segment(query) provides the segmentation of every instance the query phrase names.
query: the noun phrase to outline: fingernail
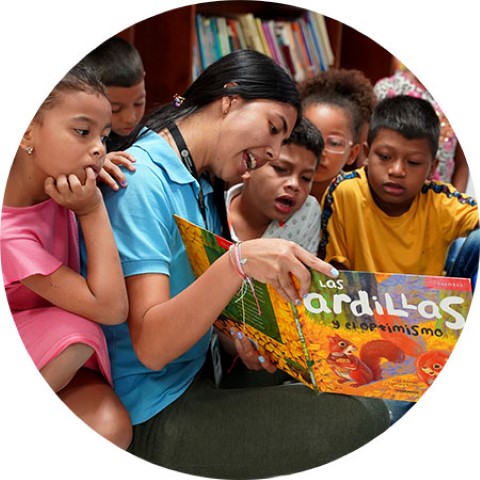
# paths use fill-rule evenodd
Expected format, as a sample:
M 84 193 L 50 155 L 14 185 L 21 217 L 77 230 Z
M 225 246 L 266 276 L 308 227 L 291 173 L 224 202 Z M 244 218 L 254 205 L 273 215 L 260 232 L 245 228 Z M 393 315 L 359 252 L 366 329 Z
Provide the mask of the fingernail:
M 121 183 L 121 184 L 123 187 L 127 186 L 127 182 L 128 184 L 127 180 L 123 180 Z
M 233 328 L 231 328 L 229 329 L 230 335 L 234 336 L 236 332 L 237 331 Z
M 240 340 L 242 340 L 244 338 L 244 334 L 243 336 L 242 332 L 238 331 L 236 334 L 237 338 Z
M 301 300 L 300 299 L 296 299 L 294 302 L 295 305 L 298 306 L 301 304 Z
M 263 364 L 265 362 L 265 358 L 264 357 L 260 355 L 258 358 L 259 362 Z
M 336 268 L 332 267 L 332 269 L 330 271 L 331 275 L 335 277 L 337 277 L 339 274 L 338 270 Z

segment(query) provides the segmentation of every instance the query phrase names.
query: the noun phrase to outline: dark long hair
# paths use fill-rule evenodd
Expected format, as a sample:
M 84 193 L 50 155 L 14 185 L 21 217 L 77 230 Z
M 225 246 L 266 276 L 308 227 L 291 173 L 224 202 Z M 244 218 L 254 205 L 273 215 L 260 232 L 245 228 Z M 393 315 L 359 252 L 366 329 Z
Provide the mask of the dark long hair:
M 149 112 L 135 130 L 123 148 L 127 147 L 133 143 L 145 127 L 157 132 L 167 128 L 170 123 L 192 114 L 222 97 L 232 95 L 237 95 L 246 100 L 256 100 L 261 99 L 278 101 L 294 106 L 300 119 L 301 111 L 300 97 L 295 83 L 289 74 L 269 57 L 254 50 L 237 50 L 219 59 L 202 72 L 181 96 L 184 100 L 178 104 L 173 101 Z M 223 228 L 222 234 L 229 239 L 229 234 L 226 218 L 224 195 L 225 185 L 222 179 L 214 178 L 213 183 L 217 207 L 222 220 Z
M 295 83 L 289 74 L 269 57 L 254 50 L 237 50 L 219 59 L 202 72 L 192 84 L 180 95 L 185 99 L 178 105 L 173 101 L 150 111 L 130 136 L 123 148 L 130 146 L 136 139 L 145 126 L 154 131 L 161 131 L 171 122 L 190 115 L 220 98 L 230 95 L 237 95 L 246 100 L 264 99 L 277 101 L 289 104 L 295 107 L 300 118 L 301 104 L 299 94 Z

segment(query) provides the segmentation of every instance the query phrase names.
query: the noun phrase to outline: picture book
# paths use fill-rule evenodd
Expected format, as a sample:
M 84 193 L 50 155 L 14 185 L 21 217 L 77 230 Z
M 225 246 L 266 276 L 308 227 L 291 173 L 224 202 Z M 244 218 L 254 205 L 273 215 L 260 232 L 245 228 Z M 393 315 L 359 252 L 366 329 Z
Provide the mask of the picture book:
M 409 401 L 417 401 L 442 370 L 464 327 L 472 297 L 470 279 L 400 274 L 342 271 L 335 280 L 312 270 L 311 288 L 299 307 L 285 300 L 270 286 L 254 280 L 255 299 L 249 288 L 244 288 L 231 300 L 216 323 L 217 329 L 227 332 L 232 325 L 241 330 L 255 345 L 260 353 L 269 357 L 277 367 L 316 391 Z M 230 242 L 177 216 L 177 222 L 194 274 L 198 277 L 230 247 Z

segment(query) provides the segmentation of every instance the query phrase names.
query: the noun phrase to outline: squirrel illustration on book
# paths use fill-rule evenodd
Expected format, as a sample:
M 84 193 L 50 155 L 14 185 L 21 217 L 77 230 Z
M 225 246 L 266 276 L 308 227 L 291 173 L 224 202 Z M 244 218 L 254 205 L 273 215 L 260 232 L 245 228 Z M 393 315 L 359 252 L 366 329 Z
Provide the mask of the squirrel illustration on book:
M 327 358 L 327 362 L 335 373 L 340 377 L 340 383 L 352 382 L 355 387 L 367 384 L 371 382 L 382 378 L 382 373 L 380 363 L 381 359 L 384 358 L 391 362 L 398 363 L 404 361 L 405 357 L 403 350 L 388 340 L 373 340 L 363 345 L 357 357 L 354 353 L 358 350 L 353 343 L 337 335 L 328 337 L 329 343 L 329 354 Z
M 416 371 L 419 378 L 429 386 L 433 383 L 444 366 L 449 357 L 449 353 L 441 350 L 433 350 L 435 351 L 426 352 L 418 357 L 416 361 Z

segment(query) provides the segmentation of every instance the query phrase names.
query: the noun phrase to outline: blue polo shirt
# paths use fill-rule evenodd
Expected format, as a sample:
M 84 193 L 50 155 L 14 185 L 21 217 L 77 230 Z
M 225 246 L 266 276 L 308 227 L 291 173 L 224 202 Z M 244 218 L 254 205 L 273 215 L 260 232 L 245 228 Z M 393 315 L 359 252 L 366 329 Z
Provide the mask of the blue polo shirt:
M 136 159 L 136 171 L 132 173 L 127 171 L 128 187 L 116 192 L 107 187 L 102 189 L 114 232 L 125 276 L 149 273 L 169 275 L 171 296 L 175 296 L 192 283 L 195 279 L 173 215 L 177 214 L 201 226 L 205 226 L 197 201 L 199 185 L 164 139 L 153 131 L 148 131 L 128 150 Z M 159 371 L 152 371 L 141 364 L 133 350 L 127 324 L 104 327 L 110 355 L 115 390 L 130 413 L 133 425 L 146 421 L 178 398 L 189 386 L 204 363 L 211 332 L 207 332 L 190 350 Z M 201 178 L 207 211 L 207 220 L 210 228 L 219 233 L 220 225 L 213 202 L 212 188 L 208 182 Z

